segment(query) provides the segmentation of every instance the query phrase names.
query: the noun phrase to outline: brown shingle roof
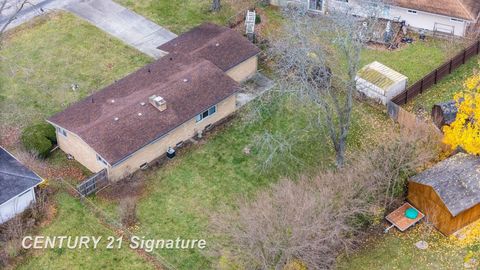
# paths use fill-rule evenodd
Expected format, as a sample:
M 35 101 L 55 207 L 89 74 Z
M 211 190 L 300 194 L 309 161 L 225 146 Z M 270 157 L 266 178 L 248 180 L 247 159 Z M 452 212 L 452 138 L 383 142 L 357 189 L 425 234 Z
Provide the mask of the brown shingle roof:
M 209 61 L 181 54 L 174 53 L 146 66 L 83 100 L 73 104 L 63 111 L 51 117 L 49 121 L 78 135 L 98 153 L 112 165 L 118 162 L 187 121 L 193 118 L 198 114 L 235 93 L 238 89 L 237 83 Z M 161 96 L 167 101 L 167 107 L 166 111 L 160 111 L 150 104 L 148 98 L 155 94 Z M 142 107 L 141 102 L 147 103 Z M 113 119 L 118 117 L 117 122 Z
M 476 21 L 479 15 L 480 11 L 480 1 L 478 0 L 413 0 L 390 0 L 391 4 L 402 7 L 407 8 L 448 16 L 472 21 Z
M 191 55 L 197 57 L 207 59 L 224 71 L 227 71 L 235 66 L 256 55 L 260 52 L 259 48 L 250 42 L 239 33 L 231 29 L 210 23 L 206 23 L 196 27 L 157 48 L 166 52 L 177 52 Z

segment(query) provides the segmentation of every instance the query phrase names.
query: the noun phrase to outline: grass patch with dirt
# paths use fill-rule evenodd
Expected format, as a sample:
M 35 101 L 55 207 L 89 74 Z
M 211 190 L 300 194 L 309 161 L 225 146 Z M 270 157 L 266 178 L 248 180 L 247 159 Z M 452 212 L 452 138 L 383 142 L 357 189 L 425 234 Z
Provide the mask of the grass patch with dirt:
M 475 264 L 471 259 L 476 258 L 480 255 L 480 248 L 478 233 L 479 223 L 477 222 L 466 228 L 465 240 L 459 240 L 455 236 L 447 237 L 442 235 L 435 230 L 424 224 L 415 227 L 402 234 L 397 231 L 391 230 L 389 234 L 375 237 L 369 241 L 359 250 L 349 256 L 344 255 L 338 259 L 338 269 L 397 269 L 401 270 L 414 269 L 424 270 L 431 269 L 464 269 L 464 263 L 473 263 L 473 267 L 469 269 L 477 269 L 479 263 Z M 429 244 L 427 250 L 420 250 L 414 245 L 419 241 L 425 241 Z
M 98 219 L 75 198 L 64 192 L 59 192 L 55 197 L 57 208 L 57 214 L 51 224 L 41 230 L 37 235 L 48 236 L 88 236 L 103 237 L 97 249 L 90 248 L 77 249 L 71 250 L 67 248 L 58 248 L 42 250 L 38 250 L 31 252 L 24 262 L 22 262 L 16 269 L 83 269 L 87 270 L 92 269 L 154 269 L 153 265 L 148 262 L 126 246 L 120 249 L 106 249 L 107 239 L 110 235 L 116 237 L 115 233 L 100 224 Z

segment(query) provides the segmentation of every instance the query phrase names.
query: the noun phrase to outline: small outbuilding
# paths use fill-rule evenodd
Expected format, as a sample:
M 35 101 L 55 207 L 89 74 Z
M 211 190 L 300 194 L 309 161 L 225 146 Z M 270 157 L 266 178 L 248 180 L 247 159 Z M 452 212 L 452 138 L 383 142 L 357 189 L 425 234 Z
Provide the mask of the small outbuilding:
M 385 105 L 389 101 L 406 89 L 408 78 L 396 71 L 376 61 L 364 67 L 358 72 L 356 77 L 357 85 L 357 90 L 369 97 L 376 100 Z
M 434 123 L 440 130 L 445 125 L 450 125 L 456 118 L 456 114 L 457 116 L 458 109 L 456 105 L 456 101 L 452 100 L 447 102 L 439 103 L 435 104 L 432 109 L 432 113 L 431 115 Z
M 0 147 L 0 223 L 5 222 L 12 218 L 16 215 L 21 213 L 33 203 L 35 202 L 35 187 L 39 185 L 42 181 L 40 177 L 20 163 L 16 158 L 4 149 Z
M 408 194 L 407 198 L 409 202 L 425 214 L 428 220 L 441 232 L 447 236 L 457 231 L 480 218 L 480 158 L 476 156 L 470 155 L 463 153 L 459 153 L 437 164 L 431 168 L 411 178 L 408 184 Z

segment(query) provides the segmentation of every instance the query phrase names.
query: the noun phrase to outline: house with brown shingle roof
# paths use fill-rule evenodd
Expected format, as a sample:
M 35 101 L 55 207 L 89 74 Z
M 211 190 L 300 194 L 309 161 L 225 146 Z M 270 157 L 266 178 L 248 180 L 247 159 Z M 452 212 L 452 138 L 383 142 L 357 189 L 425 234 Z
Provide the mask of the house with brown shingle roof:
M 158 49 L 162 51 L 166 54 L 171 53 L 181 53 L 208 60 L 238 82 L 244 81 L 256 73 L 258 62 L 258 55 L 261 50 L 246 39 L 239 33 L 228 28 L 209 23 L 205 23 L 197 27 L 158 47 Z
M 245 68 L 236 67 L 258 54 L 258 48 L 242 37 L 237 47 L 225 46 L 230 43 L 229 35 L 237 39 L 235 35 L 230 34 L 213 41 L 223 44 L 210 49 L 205 45 L 203 51 L 212 51 L 204 54 L 186 53 L 179 51 L 172 51 L 155 62 L 144 67 L 80 101 L 73 104 L 61 112 L 46 120 L 56 128 L 58 145 L 66 153 L 72 156 L 92 172 L 98 172 L 106 169 L 110 180 L 118 180 L 135 171 L 166 153 L 170 148 L 174 148 L 236 111 L 236 94 L 239 89 L 238 81 L 243 81 L 256 71 L 256 65 Z M 249 72 L 230 74 L 218 66 L 231 70 L 246 70 Z M 220 55 L 237 54 L 225 61 L 213 53 Z M 203 43 L 207 44 L 215 36 L 201 37 Z M 186 46 L 179 42 L 179 46 Z
M 478 22 L 480 11 L 480 1 L 475 0 L 384 0 L 380 16 L 385 19 L 404 21 L 411 27 L 415 29 L 424 29 L 430 31 L 434 31 L 441 32 L 458 36 L 466 36 L 468 27 Z M 367 0 L 273 0 L 272 3 L 276 5 L 286 5 L 289 3 L 304 3 L 311 11 L 322 13 L 337 10 L 343 11 L 347 10 L 356 15 L 365 16 L 366 10 L 369 3 L 379 3 L 379 1 Z

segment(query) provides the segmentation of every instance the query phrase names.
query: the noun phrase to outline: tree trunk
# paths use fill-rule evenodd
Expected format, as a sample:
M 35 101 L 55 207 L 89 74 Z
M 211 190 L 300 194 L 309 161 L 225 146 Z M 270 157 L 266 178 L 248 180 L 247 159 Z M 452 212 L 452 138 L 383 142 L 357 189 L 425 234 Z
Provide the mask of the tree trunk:
M 219 0 L 213 0 L 212 5 L 212 6 L 211 10 L 215 12 L 220 10 L 221 8 L 221 1 Z
M 346 146 L 345 148 L 346 142 L 346 140 L 340 140 L 337 146 L 336 148 L 335 146 L 336 156 L 336 166 L 339 168 L 343 167 L 345 162 L 345 154 Z

